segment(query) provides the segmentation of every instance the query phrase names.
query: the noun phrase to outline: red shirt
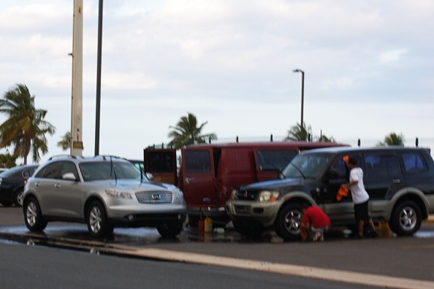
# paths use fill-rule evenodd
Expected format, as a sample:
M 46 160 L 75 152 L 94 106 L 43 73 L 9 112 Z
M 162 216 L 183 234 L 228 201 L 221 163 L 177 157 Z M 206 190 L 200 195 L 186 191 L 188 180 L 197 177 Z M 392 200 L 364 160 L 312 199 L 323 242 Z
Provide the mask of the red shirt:
M 303 223 L 308 224 L 310 223 L 312 227 L 317 228 L 322 228 L 330 226 L 330 220 L 326 214 L 322 211 L 322 209 L 317 206 L 309 206 L 305 211 L 302 220 Z

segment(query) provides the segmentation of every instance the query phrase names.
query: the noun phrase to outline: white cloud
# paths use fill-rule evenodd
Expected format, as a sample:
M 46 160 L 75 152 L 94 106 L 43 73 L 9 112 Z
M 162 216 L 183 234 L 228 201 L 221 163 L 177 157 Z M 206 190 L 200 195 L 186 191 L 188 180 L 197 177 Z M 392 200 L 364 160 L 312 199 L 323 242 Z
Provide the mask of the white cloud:
M 380 54 L 379 59 L 380 63 L 389 63 L 398 62 L 400 59 L 401 61 L 402 56 L 408 52 L 407 49 L 394 49 L 396 50 L 391 50 L 384 52 Z
M 421 0 L 377 1 L 320 1 L 316 0 L 296 1 L 277 0 L 265 1 L 200 1 L 196 0 L 146 1 L 129 1 L 113 0 L 104 2 L 101 128 L 101 152 L 140 158 L 144 147 L 154 143 L 167 143 L 169 128 L 188 112 L 195 114 L 201 122 L 208 121 L 205 131 L 218 133 L 219 138 L 254 137 L 284 136 L 291 127 L 300 121 L 300 74 L 291 73 L 295 67 L 305 70 L 305 121 L 316 130 L 339 139 L 371 136 L 380 140 L 393 130 L 411 138 L 415 135 L 430 137 L 429 126 L 431 121 L 434 61 L 432 36 L 433 32 L 434 2 Z M 59 129 L 50 142 L 50 152 L 58 149 L 54 145 L 69 128 L 71 88 L 71 59 L 68 55 L 72 48 L 72 2 L 68 0 L 48 1 L 15 0 L 0 3 L 0 25 L 2 88 L 4 92 L 16 83 L 25 83 L 37 97 L 37 106 L 49 110 L 47 118 Z M 84 1 L 84 61 L 83 82 L 85 155 L 93 154 L 95 115 L 97 32 L 98 3 Z

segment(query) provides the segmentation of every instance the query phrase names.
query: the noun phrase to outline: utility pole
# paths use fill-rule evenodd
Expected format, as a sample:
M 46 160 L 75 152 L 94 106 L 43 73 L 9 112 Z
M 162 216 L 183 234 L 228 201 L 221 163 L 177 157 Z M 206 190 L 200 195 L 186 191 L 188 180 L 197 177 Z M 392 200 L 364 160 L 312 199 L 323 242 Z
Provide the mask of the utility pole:
M 71 55 L 72 57 L 72 90 L 71 113 L 71 143 L 70 154 L 73 155 L 82 156 L 83 145 L 82 116 L 82 105 L 83 71 L 83 0 L 74 0 L 73 29 L 73 50 Z

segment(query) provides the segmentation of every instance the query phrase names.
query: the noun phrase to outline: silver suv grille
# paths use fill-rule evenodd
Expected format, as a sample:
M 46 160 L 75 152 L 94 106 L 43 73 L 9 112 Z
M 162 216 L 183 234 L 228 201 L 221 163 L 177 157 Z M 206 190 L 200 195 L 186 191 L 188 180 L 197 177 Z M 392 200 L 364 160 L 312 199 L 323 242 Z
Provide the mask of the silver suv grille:
M 172 193 L 165 191 L 145 191 L 143 192 L 137 192 L 136 195 L 137 198 L 140 203 L 171 203 L 172 201 Z

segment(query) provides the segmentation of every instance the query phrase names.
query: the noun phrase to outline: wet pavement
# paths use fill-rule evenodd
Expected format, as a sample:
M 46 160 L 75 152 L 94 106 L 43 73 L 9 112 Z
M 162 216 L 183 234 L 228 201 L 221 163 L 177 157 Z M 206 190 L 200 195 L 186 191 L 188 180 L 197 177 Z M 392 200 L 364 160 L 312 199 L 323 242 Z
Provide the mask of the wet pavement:
M 161 237 L 157 230 L 153 228 L 115 228 L 113 237 L 97 240 L 93 239 L 89 236 L 86 224 L 66 223 L 61 223 L 55 222 L 49 223 L 43 233 L 33 233 L 29 232 L 25 225 L 21 208 L 0 206 L 0 237 L 11 236 L 12 239 L 24 240 L 29 237 L 41 239 L 46 238 L 75 239 L 85 241 L 97 241 L 109 244 L 117 244 L 135 246 L 143 246 L 152 244 L 183 243 L 269 243 L 285 243 L 285 241 L 277 236 L 273 231 L 268 231 L 260 236 L 254 238 L 250 238 L 240 235 L 234 231 L 230 224 L 224 228 L 216 228 L 211 232 L 206 233 L 195 228 L 186 226 L 181 233 L 176 239 L 169 239 Z M 422 224 L 422 228 L 412 237 L 417 238 L 430 238 L 434 239 L 434 216 L 432 216 Z M 336 241 L 340 240 L 351 239 L 351 231 L 344 228 L 332 228 L 325 236 L 326 241 Z M 396 234 L 391 237 L 396 239 Z
M 378 284 L 379 277 L 386 284 L 397 283 L 391 288 L 434 288 L 434 271 L 432 266 L 434 258 L 434 218 L 422 223 L 422 228 L 412 237 L 367 238 L 364 240 L 352 240 L 349 235 L 349 231 L 335 228 L 326 235 L 324 243 L 285 242 L 270 231 L 255 239 L 243 237 L 230 228 L 224 230 L 218 229 L 211 233 L 205 233 L 194 228 L 185 228 L 177 239 L 166 239 L 161 237 L 156 229 L 146 228 L 116 228 L 112 238 L 100 240 L 90 238 L 85 224 L 49 223 L 43 233 L 30 233 L 25 226 L 21 208 L 0 208 L 0 238 L 5 242 L 17 242 L 29 245 L 40 245 L 77 250 L 94 254 L 104 254 L 171 261 L 210 264 L 216 264 L 220 266 L 234 266 L 254 270 L 277 270 L 275 266 L 283 266 L 288 274 L 298 274 L 301 270 L 305 275 L 307 270 L 314 278 L 335 278 L 347 282 L 343 276 L 347 278 L 357 278 Z M 319 277 L 314 274 L 324 274 Z

